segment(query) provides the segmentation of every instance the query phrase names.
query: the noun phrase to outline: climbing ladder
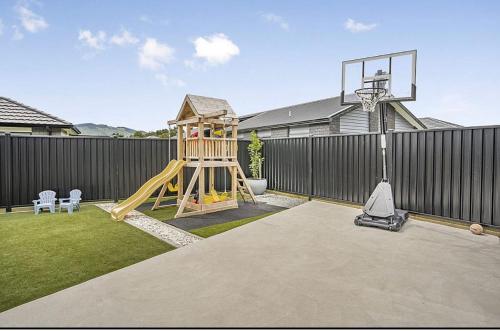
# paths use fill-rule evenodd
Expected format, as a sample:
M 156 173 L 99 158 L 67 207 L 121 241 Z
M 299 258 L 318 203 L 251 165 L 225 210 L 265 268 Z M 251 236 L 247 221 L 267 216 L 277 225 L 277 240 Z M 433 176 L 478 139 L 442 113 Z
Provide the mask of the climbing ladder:
M 238 164 L 237 188 L 244 201 L 247 202 L 247 199 L 249 195 L 254 204 L 256 203 L 256 199 L 254 194 L 248 184 L 248 182 L 240 165 Z

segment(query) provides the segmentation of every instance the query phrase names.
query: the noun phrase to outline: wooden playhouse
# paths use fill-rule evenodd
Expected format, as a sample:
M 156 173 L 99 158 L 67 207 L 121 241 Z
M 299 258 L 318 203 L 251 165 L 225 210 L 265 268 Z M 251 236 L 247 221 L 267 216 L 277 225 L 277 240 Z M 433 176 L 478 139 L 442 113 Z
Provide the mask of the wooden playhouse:
M 240 192 L 243 198 L 248 197 L 255 203 L 255 197 L 247 182 L 245 175 L 237 159 L 238 145 L 237 141 L 238 119 L 234 111 L 226 100 L 187 94 L 184 100 L 180 110 L 175 120 L 168 121 L 169 125 L 177 125 L 177 160 L 184 160 L 186 168 L 194 168 L 194 172 L 185 191 L 184 187 L 185 171 L 180 171 L 177 176 L 177 203 L 179 207 L 175 217 L 182 217 L 219 211 L 238 207 L 237 193 Z M 215 183 L 216 168 L 222 168 L 227 169 L 229 176 L 230 188 L 229 192 L 222 193 L 216 192 Z M 159 208 L 160 201 L 168 186 L 164 185 L 157 199 L 153 209 Z

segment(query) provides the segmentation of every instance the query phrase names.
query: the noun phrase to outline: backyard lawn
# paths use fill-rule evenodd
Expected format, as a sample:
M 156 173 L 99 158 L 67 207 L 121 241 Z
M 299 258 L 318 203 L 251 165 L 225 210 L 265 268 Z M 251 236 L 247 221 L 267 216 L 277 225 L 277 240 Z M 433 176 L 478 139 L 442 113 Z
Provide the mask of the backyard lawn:
M 21 304 L 138 262 L 173 249 L 170 245 L 150 235 L 123 222 L 112 222 L 108 213 L 94 206 L 83 206 L 81 211 L 70 215 L 66 213 L 56 214 L 45 213 L 37 215 L 27 212 L 22 213 L 0 214 L 0 312 Z

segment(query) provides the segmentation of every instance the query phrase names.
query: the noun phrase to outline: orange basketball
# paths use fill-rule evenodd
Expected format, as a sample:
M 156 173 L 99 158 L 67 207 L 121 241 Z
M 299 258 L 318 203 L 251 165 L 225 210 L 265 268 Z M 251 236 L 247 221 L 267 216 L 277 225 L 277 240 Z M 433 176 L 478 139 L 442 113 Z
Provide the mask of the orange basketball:
M 474 234 L 479 235 L 483 234 L 483 227 L 479 224 L 472 224 L 470 227 L 470 231 Z

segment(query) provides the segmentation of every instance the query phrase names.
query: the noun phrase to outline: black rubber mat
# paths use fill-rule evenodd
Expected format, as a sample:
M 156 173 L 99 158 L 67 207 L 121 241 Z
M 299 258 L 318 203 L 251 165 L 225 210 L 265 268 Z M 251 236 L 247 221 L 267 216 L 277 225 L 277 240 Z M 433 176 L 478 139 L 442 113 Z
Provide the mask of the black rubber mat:
M 239 208 L 201 215 L 200 215 L 169 220 L 166 223 L 184 230 L 188 230 L 195 229 L 212 225 L 225 223 L 251 217 L 257 216 L 271 212 L 277 212 L 286 209 L 286 208 L 276 206 L 263 203 L 254 204 L 249 202 L 239 202 Z M 147 203 L 142 205 L 138 209 L 139 211 L 152 208 L 153 203 Z M 171 204 L 175 204 L 175 200 L 163 202 L 162 205 Z

